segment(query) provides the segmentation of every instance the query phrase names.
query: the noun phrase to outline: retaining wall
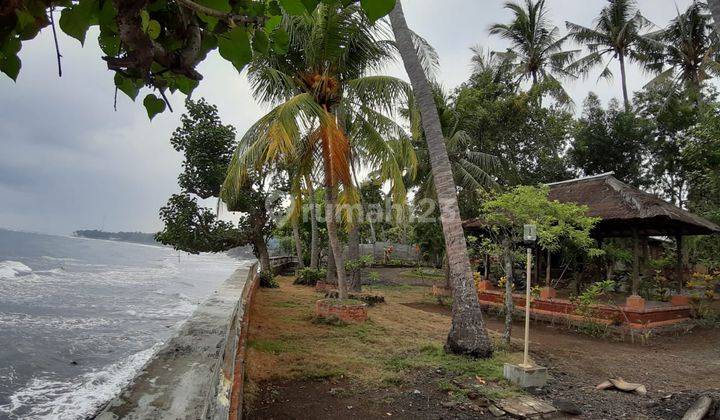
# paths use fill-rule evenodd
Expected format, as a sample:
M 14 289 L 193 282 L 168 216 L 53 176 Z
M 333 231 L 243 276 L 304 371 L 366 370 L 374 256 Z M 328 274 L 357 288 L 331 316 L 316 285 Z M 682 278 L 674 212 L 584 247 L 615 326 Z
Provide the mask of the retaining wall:
M 176 336 L 170 339 L 121 393 L 103 407 L 96 415 L 95 419 L 239 419 L 242 415 L 242 391 L 244 372 L 244 360 L 248 319 L 247 311 L 257 286 L 257 263 L 239 269 L 195 311 L 183 325 Z M 271 259 L 273 268 L 296 263 L 293 257 L 276 257 Z

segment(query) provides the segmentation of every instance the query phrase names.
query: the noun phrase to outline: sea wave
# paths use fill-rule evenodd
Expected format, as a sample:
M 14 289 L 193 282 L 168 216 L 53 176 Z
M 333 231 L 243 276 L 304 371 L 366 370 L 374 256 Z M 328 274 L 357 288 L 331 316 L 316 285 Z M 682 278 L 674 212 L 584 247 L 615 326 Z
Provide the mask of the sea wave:
M 152 347 L 134 354 L 102 370 L 89 372 L 72 381 L 60 381 L 47 377 L 33 378 L 28 385 L 19 390 L 9 397 L 10 403 L 0 406 L 0 413 L 13 418 L 24 419 L 84 419 L 96 412 L 98 408 L 116 395 L 122 388 L 128 384 L 163 344 L 159 343 Z
M 28 275 L 32 273 L 32 269 L 26 265 L 21 262 L 9 260 L 0 262 L 0 279 L 11 279 L 17 277 Z

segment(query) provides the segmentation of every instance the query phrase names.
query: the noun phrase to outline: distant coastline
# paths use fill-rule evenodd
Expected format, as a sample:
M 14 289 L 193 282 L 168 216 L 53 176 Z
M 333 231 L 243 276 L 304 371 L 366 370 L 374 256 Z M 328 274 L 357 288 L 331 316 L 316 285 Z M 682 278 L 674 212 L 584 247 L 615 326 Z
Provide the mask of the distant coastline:
M 93 239 L 99 239 L 126 242 L 160 246 L 162 245 L 155 240 L 155 233 L 133 232 L 110 232 L 99 230 L 78 230 L 73 232 L 73 236 L 77 237 Z

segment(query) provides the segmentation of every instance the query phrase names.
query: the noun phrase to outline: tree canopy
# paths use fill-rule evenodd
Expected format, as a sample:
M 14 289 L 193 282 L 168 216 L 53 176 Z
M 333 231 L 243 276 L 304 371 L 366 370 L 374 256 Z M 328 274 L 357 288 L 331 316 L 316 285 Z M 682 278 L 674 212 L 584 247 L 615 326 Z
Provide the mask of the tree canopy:
M 134 101 L 142 88 L 146 87 L 155 92 L 144 95 L 143 103 L 150 118 L 165 110 L 167 103 L 165 91 L 179 91 L 189 96 L 203 77 L 195 68 L 216 48 L 222 57 L 240 71 L 257 55 L 286 53 L 291 35 L 280 25 L 283 15 L 299 16 L 315 10 L 321 0 L 33 0 L 10 0 L 0 5 L 0 71 L 14 80 L 19 76 L 22 65 L 19 55 L 23 43 L 34 39 L 41 30 L 50 26 L 56 32 L 56 24 L 60 30 L 84 44 L 89 28 L 99 27 L 98 41 L 109 70 L 115 71 L 115 87 Z M 370 20 L 375 21 L 391 11 L 396 0 L 361 0 L 360 4 Z M 337 7 L 345 7 L 356 2 L 351 0 L 322 0 Z M 61 75 L 61 55 L 58 49 L 58 70 Z M 55 8 L 61 10 L 56 22 Z

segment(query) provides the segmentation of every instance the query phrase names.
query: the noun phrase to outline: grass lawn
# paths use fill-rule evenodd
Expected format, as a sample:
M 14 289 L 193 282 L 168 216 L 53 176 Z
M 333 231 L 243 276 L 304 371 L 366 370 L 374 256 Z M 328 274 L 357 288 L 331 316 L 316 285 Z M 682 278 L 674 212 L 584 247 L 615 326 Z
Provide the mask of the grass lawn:
M 323 297 L 311 287 L 293 285 L 291 277 L 278 277 L 279 289 L 259 289 L 251 309 L 251 319 L 247 361 L 248 401 L 250 405 L 262 398 L 262 384 L 293 382 L 302 388 L 307 381 L 326 381 L 350 384 L 353 390 L 381 390 L 387 395 L 409 388 L 425 387 L 422 393 L 439 395 L 444 400 L 470 404 L 470 399 L 480 398 L 493 400 L 521 392 L 501 378 L 503 362 L 517 362 L 522 358 L 519 352 L 509 352 L 496 345 L 496 355 L 493 359 L 483 360 L 445 354 L 442 347 L 450 325 L 450 319 L 445 315 L 415 309 L 405 304 L 431 303 L 435 301 L 428 287 L 401 285 L 364 286 L 364 292 L 385 295 L 386 303 L 369 308 L 369 320 L 365 324 L 338 326 L 328 325 L 314 321 L 315 301 Z

